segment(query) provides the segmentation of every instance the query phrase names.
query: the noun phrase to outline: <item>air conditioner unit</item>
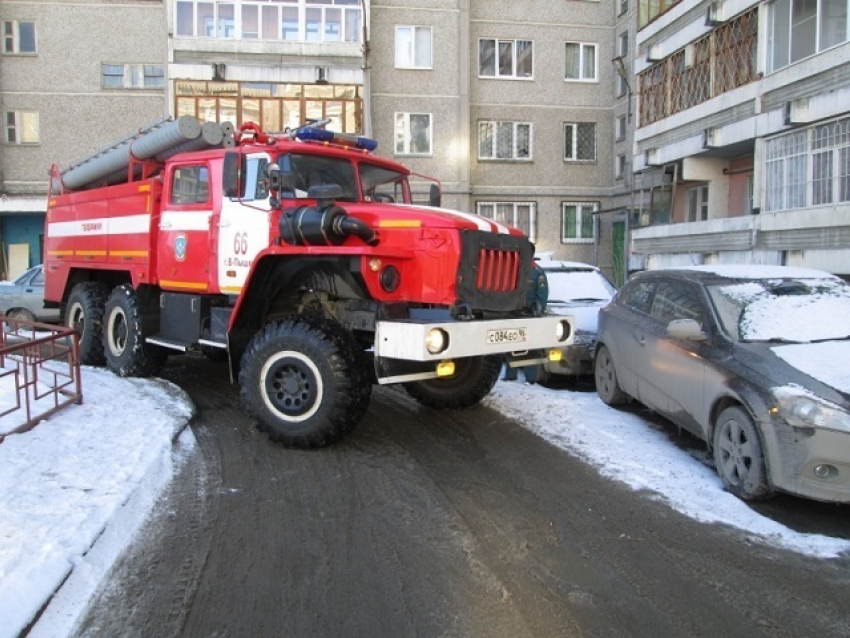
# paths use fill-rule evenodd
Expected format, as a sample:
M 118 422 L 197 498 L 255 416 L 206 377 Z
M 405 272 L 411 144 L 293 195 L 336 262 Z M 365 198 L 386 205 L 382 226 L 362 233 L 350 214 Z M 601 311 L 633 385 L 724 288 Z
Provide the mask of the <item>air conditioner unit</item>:
M 662 49 L 660 45 L 656 44 L 648 46 L 646 53 L 646 61 L 651 63 L 658 62 L 664 59 L 664 54 Z
M 649 167 L 655 167 L 660 165 L 658 157 L 658 149 L 647 149 L 644 153 L 644 164 Z
M 722 146 L 721 133 L 721 129 L 714 127 L 704 129 L 703 134 L 703 140 L 702 147 L 705 149 L 718 148 Z
M 799 99 L 786 101 L 783 105 L 783 123 L 788 126 L 808 123 L 810 120 L 808 109 L 809 103 L 807 98 L 801 98 Z
M 724 0 L 715 0 L 717 1 L 710 3 L 707 9 L 706 18 L 705 22 L 706 26 L 716 27 L 726 22 L 727 20 Z

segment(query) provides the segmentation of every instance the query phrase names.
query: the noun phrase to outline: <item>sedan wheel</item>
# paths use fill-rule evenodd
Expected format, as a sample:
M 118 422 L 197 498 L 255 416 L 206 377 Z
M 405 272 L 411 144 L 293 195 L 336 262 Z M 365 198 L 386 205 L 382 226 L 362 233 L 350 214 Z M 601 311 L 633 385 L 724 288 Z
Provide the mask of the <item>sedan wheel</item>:
M 713 438 L 714 458 L 717 471 L 728 491 L 744 500 L 755 500 L 767 498 L 773 494 L 767 482 L 765 462 L 758 432 L 751 418 L 742 408 L 736 406 L 725 409 L 720 415 L 716 425 Z
M 610 406 L 614 406 L 624 404 L 628 399 L 628 395 L 620 389 L 618 382 L 613 360 L 608 349 L 604 346 L 600 345 L 597 350 L 594 365 L 594 374 L 596 389 L 598 394 L 604 403 Z

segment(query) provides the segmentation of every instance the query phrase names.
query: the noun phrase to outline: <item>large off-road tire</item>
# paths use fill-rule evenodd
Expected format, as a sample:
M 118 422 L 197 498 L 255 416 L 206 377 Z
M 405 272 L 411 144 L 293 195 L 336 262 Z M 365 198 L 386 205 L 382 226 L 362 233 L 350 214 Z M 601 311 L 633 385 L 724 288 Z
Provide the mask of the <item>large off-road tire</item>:
M 63 324 L 76 330 L 79 336 L 79 348 L 80 362 L 85 365 L 102 366 L 105 362 L 102 333 L 103 333 L 102 322 L 108 289 L 105 285 L 97 282 L 84 282 L 75 286 L 69 295 L 64 309 Z
M 406 391 L 421 404 L 438 409 L 461 409 L 470 407 L 478 403 L 491 392 L 499 377 L 503 358 L 496 356 L 463 358 L 455 360 L 455 372 L 452 376 L 406 383 L 404 385 Z
M 600 345 L 597 350 L 594 362 L 594 377 L 597 393 L 603 402 L 610 406 L 616 406 L 621 405 L 627 402 L 629 397 L 626 393 L 622 391 L 619 385 L 613 360 L 608 349 L 604 345 Z
M 163 367 L 167 359 L 167 351 L 160 347 L 145 343 L 140 309 L 136 293 L 128 283 L 114 288 L 106 303 L 103 319 L 103 344 L 107 367 L 116 374 L 123 377 L 142 377 L 157 374 Z
M 371 387 L 366 371 L 354 352 L 350 336 L 323 319 L 293 317 L 270 323 L 251 340 L 242 358 L 239 376 L 241 398 L 244 409 L 271 438 L 289 447 L 314 448 L 325 446 L 342 438 L 360 421 L 368 406 Z
M 762 446 L 758 431 L 752 419 L 742 407 L 735 406 L 724 409 L 720 415 L 715 426 L 713 438 L 713 451 L 716 469 L 728 491 L 743 500 L 760 500 L 772 496 L 773 492 L 768 482 Z

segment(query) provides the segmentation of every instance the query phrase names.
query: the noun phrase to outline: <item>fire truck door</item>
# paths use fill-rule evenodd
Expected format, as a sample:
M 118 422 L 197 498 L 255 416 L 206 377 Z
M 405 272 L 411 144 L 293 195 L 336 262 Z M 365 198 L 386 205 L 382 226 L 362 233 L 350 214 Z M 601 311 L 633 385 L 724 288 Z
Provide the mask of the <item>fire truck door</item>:
M 167 290 L 190 292 L 205 292 L 210 289 L 209 252 L 210 221 L 213 213 L 213 202 L 210 190 L 210 171 L 207 163 L 195 161 L 170 167 L 166 183 L 167 194 L 162 198 L 165 200 L 159 226 L 157 258 L 160 286 Z
M 270 211 L 267 169 L 271 158 L 265 153 L 249 154 L 247 163 L 246 193 L 242 199 L 223 196 L 218 237 L 218 284 L 222 293 L 238 294 L 245 282 L 253 260 L 257 253 L 269 246 L 271 238 Z

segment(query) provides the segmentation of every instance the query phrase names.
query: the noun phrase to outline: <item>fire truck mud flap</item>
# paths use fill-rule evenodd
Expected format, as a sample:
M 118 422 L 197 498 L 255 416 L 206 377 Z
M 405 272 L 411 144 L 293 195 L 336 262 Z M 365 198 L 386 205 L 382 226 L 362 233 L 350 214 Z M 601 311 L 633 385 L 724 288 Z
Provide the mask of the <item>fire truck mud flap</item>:
M 314 448 L 325 446 L 342 438 L 361 420 L 368 406 L 371 389 L 371 377 L 359 351 L 349 335 L 333 324 L 318 318 L 289 318 L 270 323 L 252 339 L 243 356 L 239 377 L 241 400 L 246 411 L 270 438 L 289 447 Z

